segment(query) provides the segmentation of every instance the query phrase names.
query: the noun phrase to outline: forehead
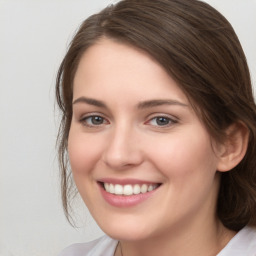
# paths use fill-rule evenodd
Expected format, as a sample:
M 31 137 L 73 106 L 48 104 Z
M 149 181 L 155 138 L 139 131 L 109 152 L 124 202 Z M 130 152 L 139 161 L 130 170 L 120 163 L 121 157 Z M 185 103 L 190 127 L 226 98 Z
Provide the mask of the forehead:
M 179 99 L 187 102 L 187 98 L 177 84 L 161 65 L 148 54 L 141 50 L 132 46 L 109 39 L 102 39 L 86 50 L 81 59 L 76 72 L 74 80 L 74 97 L 78 97 L 81 94 L 94 94 L 92 95 L 85 95 L 90 97 L 96 95 L 103 97 L 107 97 L 107 91 L 114 91 L 118 94 L 123 95 L 131 94 L 136 95 L 137 93 L 141 97 L 153 96 L 158 97 L 164 97 L 168 94 Z

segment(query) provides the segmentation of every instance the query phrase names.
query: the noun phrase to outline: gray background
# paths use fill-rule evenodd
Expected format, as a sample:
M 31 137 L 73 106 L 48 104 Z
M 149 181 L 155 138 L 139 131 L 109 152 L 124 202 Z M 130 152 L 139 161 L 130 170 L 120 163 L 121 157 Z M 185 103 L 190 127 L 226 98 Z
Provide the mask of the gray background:
M 91 240 L 103 234 L 93 221 L 80 201 L 77 201 L 78 221 L 80 228 L 75 229 L 71 228 L 65 219 L 61 206 L 59 188 L 59 180 L 56 156 L 55 145 L 58 123 L 58 112 L 54 110 L 54 85 L 57 69 L 71 39 L 79 24 L 89 15 L 114 1 L 99 0 L 0 0 L 0 161 L 0 256 L 54 256 L 63 248 L 71 243 Z M 247 56 L 255 88 L 256 74 L 256 0 L 208 0 L 208 2 L 219 10 L 228 18 L 238 34 Z

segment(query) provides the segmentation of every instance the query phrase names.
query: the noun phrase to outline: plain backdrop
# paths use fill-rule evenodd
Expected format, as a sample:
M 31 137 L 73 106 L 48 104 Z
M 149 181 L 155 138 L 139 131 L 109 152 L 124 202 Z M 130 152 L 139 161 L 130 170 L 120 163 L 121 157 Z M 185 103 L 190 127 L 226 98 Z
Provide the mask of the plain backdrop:
M 63 248 L 72 243 L 86 241 L 94 239 L 103 233 L 93 221 L 86 209 L 79 201 L 77 202 L 78 220 L 79 228 L 75 229 L 71 227 L 65 219 L 61 206 L 59 187 L 59 177 L 56 157 L 55 142 L 58 126 L 58 111 L 54 110 L 54 86 L 57 69 L 78 26 L 85 18 L 112 2 L 117 1 L 99 0 L 0 0 L 0 256 L 54 256 Z M 238 35 L 246 53 L 254 85 L 256 80 L 256 0 L 208 0 L 208 2 L 226 16 L 235 29 Z

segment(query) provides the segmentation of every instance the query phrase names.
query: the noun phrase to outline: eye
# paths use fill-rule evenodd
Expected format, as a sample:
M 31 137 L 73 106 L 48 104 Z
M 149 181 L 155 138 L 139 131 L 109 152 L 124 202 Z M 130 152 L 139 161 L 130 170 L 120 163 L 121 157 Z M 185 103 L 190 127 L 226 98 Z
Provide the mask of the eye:
M 146 123 L 149 124 L 153 126 L 162 127 L 168 127 L 172 125 L 173 124 L 177 123 L 177 121 L 169 117 L 163 116 L 159 116 L 155 117 L 151 119 Z
M 87 116 L 82 118 L 80 121 L 83 125 L 90 127 L 100 126 L 105 124 L 109 124 L 109 123 L 104 117 L 97 115 L 90 115 L 92 116 Z

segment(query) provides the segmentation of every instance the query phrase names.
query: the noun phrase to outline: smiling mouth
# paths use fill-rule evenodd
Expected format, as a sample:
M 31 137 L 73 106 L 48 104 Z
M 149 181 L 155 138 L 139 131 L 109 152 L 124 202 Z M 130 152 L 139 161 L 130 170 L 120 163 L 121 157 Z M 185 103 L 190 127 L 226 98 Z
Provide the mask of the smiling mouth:
M 125 185 L 108 183 L 104 182 L 100 182 L 101 186 L 103 187 L 105 191 L 111 194 L 118 195 L 128 196 L 133 195 L 144 194 L 148 192 L 150 192 L 158 188 L 161 184 L 127 184 Z

